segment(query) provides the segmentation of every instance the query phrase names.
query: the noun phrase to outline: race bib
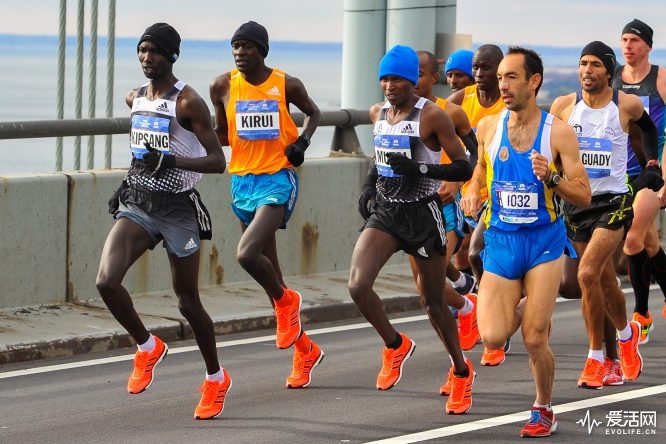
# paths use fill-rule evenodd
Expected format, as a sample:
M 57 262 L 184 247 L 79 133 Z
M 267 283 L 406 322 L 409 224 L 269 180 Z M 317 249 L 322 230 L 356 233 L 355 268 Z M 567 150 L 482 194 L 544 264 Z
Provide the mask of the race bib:
M 406 135 L 389 135 L 384 134 L 374 136 L 375 156 L 375 160 L 378 173 L 382 176 L 387 177 L 401 177 L 401 175 L 393 172 L 388 162 L 388 156 L 392 154 L 397 154 L 404 155 L 411 159 L 410 137 Z
M 594 138 L 588 137 L 579 137 L 580 155 L 581 160 L 585 168 L 589 178 L 601 178 L 610 176 L 611 172 L 612 152 L 612 141 L 605 139 Z
M 499 206 L 499 219 L 505 223 L 518 224 L 526 224 L 534 222 L 538 219 L 538 192 L 537 184 L 529 184 L 507 181 L 496 181 L 496 190 L 497 202 Z
M 238 137 L 248 140 L 271 140 L 278 139 L 280 134 L 280 126 L 278 100 L 248 100 L 246 101 L 237 101 L 235 105 L 236 128 Z
M 133 115 L 131 120 L 130 137 L 130 149 L 134 157 L 138 159 L 142 159 L 144 154 L 148 152 L 144 145 L 147 141 L 152 147 L 170 155 L 169 144 L 169 133 L 170 119 L 162 117 L 139 115 Z

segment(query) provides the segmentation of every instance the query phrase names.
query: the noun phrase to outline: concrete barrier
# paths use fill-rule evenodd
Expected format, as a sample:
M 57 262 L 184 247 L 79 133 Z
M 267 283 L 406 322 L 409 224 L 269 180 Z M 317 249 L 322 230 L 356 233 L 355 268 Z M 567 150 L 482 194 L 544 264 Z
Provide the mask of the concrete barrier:
M 2 263 L 0 267 L 0 308 L 56 303 L 63 302 L 66 294 L 66 263 L 68 191 L 67 178 L 63 175 L 54 175 L 8 176 L 0 177 L 0 255 Z
M 102 248 L 113 221 L 107 210 L 107 201 L 125 175 L 125 169 L 49 174 L 48 176 L 2 177 L 4 192 L 0 197 L 1 219 L 0 249 L 3 259 L 3 272 L 0 276 L 0 309 L 43 304 L 80 301 L 99 298 L 94 284 Z M 278 231 L 277 238 L 282 271 L 285 277 L 337 272 L 348 269 L 352 252 L 362 221 L 356 210 L 359 191 L 369 163 L 364 157 L 341 157 L 335 158 L 309 159 L 298 169 L 300 185 L 298 202 L 287 229 Z M 230 175 L 206 175 L 198 187 L 204 202 L 210 211 L 213 223 L 213 240 L 201 242 L 200 287 L 207 287 L 250 281 L 251 277 L 236 263 L 235 254 L 240 234 L 240 225 L 230 208 Z M 143 255 L 131 269 L 123 283 L 131 294 L 171 292 L 171 280 L 167 256 L 160 243 L 154 250 Z M 405 263 L 404 256 L 396 255 L 389 264 Z

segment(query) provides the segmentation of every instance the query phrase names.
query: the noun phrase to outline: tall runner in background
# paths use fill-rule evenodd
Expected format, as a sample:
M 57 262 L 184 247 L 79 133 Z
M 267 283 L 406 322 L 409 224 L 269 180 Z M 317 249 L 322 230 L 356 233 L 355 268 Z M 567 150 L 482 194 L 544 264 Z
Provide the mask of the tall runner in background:
M 275 309 L 277 326 L 276 341 L 277 348 L 284 349 L 294 346 L 293 369 L 286 381 L 287 388 L 301 388 L 310 385 L 312 371 L 323 359 L 324 354 L 316 343 L 309 338 L 301 326 L 300 311 L 302 300 L 299 291 L 288 288 L 283 279 L 277 255 L 276 235 L 277 229 L 284 229 L 295 207 L 298 191 L 298 177 L 295 169 L 304 162 L 304 154 L 320 121 L 320 112 L 300 80 L 265 64 L 269 49 L 268 33 L 262 25 L 249 20 L 238 28 L 230 41 L 236 68 L 213 79 L 210 86 L 210 97 L 215 109 L 216 131 L 221 144 L 232 148 L 229 171 L 232 175 L 231 187 L 232 209 L 240 221 L 242 233 L 236 252 L 238 262 L 265 291 Z M 300 135 L 290 115 L 289 104 L 294 105 L 305 114 L 304 127 Z
M 499 113 L 506 107 L 500 97 L 499 85 L 497 77 L 497 71 L 499 64 L 503 58 L 503 53 L 497 45 L 486 44 L 479 47 L 474 53 L 472 69 L 476 83 L 456 92 L 449 97 L 450 102 L 461 106 L 467 115 L 471 125 L 475 132 L 479 122 L 483 117 Z M 485 204 L 477 214 L 465 214 L 465 221 L 470 233 L 466 238 L 454 261 L 458 268 L 464 271 L 470 266 L 478 282 L 481 278 L 483 273 L 483 262 L 481 258 L 481 253 L 484 244 L 483 233 L 485 225 L 476 221 L 483 218 L 482 212 Z M 506 353 L 509 349 L 510 339 L 508 337 L 504 347 L 496 349 L 485 348 L 481 360 L 481 365 L 492 366 L 499 365 L 504 362 Z M 461 196 L 465 197 L 469 184 L 469 182 L 462 185 Z M 483 203 L 487 201 L 488 197 L 486 189 L 481 189 Z
M 666 187 L 657 192 L 643 188 L 634 198 L 633 208 L 634 218 L 625 240 L 623 250 L 628 259 L 629 274 L 634 291 L 635 301 L 633 319 L 641 324 L 641 344 L 647 343 L 653 323 L 653 318 L 648 306 L 649 288 L 651 276 L 655 278 L 666 299 L 666 254 L 661 246 L 656 221 L 660 208 L 666 207 Z M 614 89 L 639 96 L 645 109 L 656 126 L 658 137 L 658 157 L 653 164 L 658 166 L 663 159 L 664 135 L 666 124 L 665 108 L 666 94 L 666 69 L 650 63 L 649 54 L 652 49 L 653 29 L 639 19 L 635 19 L 623 27 L 621 38 L 621 46 L 626 65 L 617 67 L 612 85 Z M 638 176 L 642 167 L 631 146 L 633 139 L 629 143 L 627 172 L 630 184 Z M 662 311 L 662 317 L 666 317 L 666 302 Z M 666 177 L 666 169 L 661 173 Z
M 149 82 L 129 92 L 125 100 L 131 111 L 130 146 L 133 158 L 122 186 L 112 200 L 109 209 L 116 221 L 107 238 L 102 254 L 96 282 L 97 289 L 110 311 L 138 344 L 134 360 L 134 368 L 127 385 L 129 393 L 138 394 L 150 387 L 154 378 L 154 367 L 167 355 L 168 345 L 147 331 L 134 307 L 128 291 L 121 284 L 131 265 L 146 251 L 155 247 L 161 240 L 167 252 L 171 269 L 173 289 L 178 299 L 180 312 L 189 323 L 206 365 L 206 377 L 201 387 L 202 397 L 194 412 L 195 419 L 210 419 L 222 413 L 226 395 L 232 384 L 229 374 L 219 366 L 213 322 L 201 303 L 198 290 L 200 239 L 211 239 L 210 220 L 195 188 L 204 173 L 223 173 L 226 166 L 225 156 L 212 128 L 209 108 L 196 91 L 175 77 L 172 70 L 180 52 L 180 36 L 174 28 L 165 23 L 156 23 L 146 29 L 137 46 L 138 59 Z
M 451 262 L 451 257 L 458 249 L 465 235 L 462 229 L 463 216 L 459 206 L 459 192 L 462 182 L 442 181 L 438 191 L 442 205 L 447 241 L 447 246 L 444 261 L 447 277 L 453 284 L 445 283 L 443 289 L 446 303 L 455 309 L 459 324 L 458 328 L 461 350 L 471 350 L 480 339 L 476 317 L 476 294 L 472 294 L 477 284 L 473 276 L 459 271 Z M 467 151 L 471 153 L 471 167 L 476 164 L 478 145 L 474 132 L 464 111 L 458 106 L 434 95 L 433 89 L 439 78 L 438 63 L 435 55 L 427 51 L 418 51 L 419 61 L 419 77 L 415 90 L 416 94 L 435 103 L 449 115 L 457 134 Z M 453 366 L 440 390 L 440 394 L 448 396 L 450 394 L 453 375 Z M 444 149 L 441 154 L 441 165 L 450 165 L 451 161 Z M 418 276 L 414 259 L 410 256 L 410 264 L 416 280 Z

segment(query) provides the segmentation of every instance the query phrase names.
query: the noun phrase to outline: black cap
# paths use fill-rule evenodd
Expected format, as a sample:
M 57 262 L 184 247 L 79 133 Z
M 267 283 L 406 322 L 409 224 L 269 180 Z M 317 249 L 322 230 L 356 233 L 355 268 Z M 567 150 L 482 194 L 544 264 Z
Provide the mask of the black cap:
M 145 41 L 149 41 L 156 45 L 161 52 L 173 63 L 178 59 L 180 52 L 180 48 L 181 38 L 177 31 L 171 26 L 166 23 L 156 23 L 146 28 L 137 45 L 137 51 L 141 43 Z
M 267 56 L 269 49 L 269 39 L 267 31 L 265 27 L 253 21 L 248 21 L 240 26 L 235 32 L 231 39 L 231 43 L 232 43 L 238 40 L 244 40 L 253 42 L 256 45 L 259 52 L 264 58 Z
M 615 54 L 612 48 L 600 41 L 593 41 L 586 45 L 581 52 L 580 58 L 586 55 L 592 55 L 597 57 L 601 60 L 611 77 L 614 75 L 616 64 L 616 59 Z
M 651 49 L 653 45 L 653 30 L 650 26 L 643 22 L 637 19 L 635 19 L 628 23 L 623 29 L 622 34 L 627 34 L 627 33 L 636 35 L 644 41 Z

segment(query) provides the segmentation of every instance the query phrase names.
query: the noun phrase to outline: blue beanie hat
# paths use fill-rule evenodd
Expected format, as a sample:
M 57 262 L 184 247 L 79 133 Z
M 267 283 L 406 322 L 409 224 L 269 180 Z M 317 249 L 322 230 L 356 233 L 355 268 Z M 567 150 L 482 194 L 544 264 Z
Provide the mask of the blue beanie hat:
M 419 76 L 419 62 L 417 53 L 411 47 L 400 45 L 396 45 L 390 49 L 380 61 L 378 76 L 380 81 L 383 76 L 397 76 L 406 79 L 416 86 Z
M 446 75 L 451 70 L 456 69 L 461 71 L 473 79 L 474 78 L 472 70 L 473 60 L 473 52 L 469 50 L 465 49 L 460 49 L 450 54 L 447 60 L 445 65 L 444 72 Z

